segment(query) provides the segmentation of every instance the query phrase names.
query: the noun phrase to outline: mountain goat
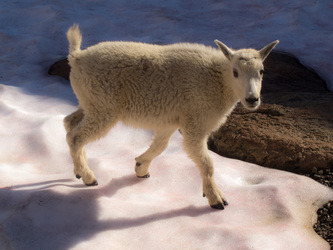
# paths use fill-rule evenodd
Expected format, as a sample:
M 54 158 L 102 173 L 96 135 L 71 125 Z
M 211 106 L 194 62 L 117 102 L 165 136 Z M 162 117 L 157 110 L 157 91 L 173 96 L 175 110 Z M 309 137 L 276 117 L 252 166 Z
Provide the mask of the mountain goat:
M 196 164 L 199 168 L 203 183 L 203 193 L 212 208 L 222 209 L 228 204 L 223 194 L 218 188 L 213 178 L 214 169 L 212 161 L 208 154 L 207 139 L 211 132 L 219 128 L 226 120 L 228 116 L 239 101 L 249 110 L 255 110 L 260 104 L 260 95 L 263 70 L 263 62 L 279 41 L 275 41 L 258 51 L 253 49 L 232 50 L 219 41 L 215 40 L 220 50 L 197 44 L 182 43 L 162 46 L 149 44 L 130 42 L 103 42 L 80 51 L 82 37 L 78 26 L 74 25 L 67 31 L 67 37 L 69 41 L 69 62 L 71 67 L 70 80 L 73 90 L 79 101 L 79 106 L 77 111 L 65 117 L 64 124 L 67 132 L 66 136 L 74 166 L 74 173 L 78 179 L 82 177 L 84 183 L 89 186 L 98 184 L 95 176 L 88 166 L 84 145 L 103 136 L 119 121 L 131 126 L 154 130 L 154 138 L 148 150 L 136 158 L 135 170 L 138 177 L 145 178 L 150 177 L 148 169 L 152 160 L 164 151 L 172 134 L 178 129 L 182 131 L 184 149 L 188 155 Z

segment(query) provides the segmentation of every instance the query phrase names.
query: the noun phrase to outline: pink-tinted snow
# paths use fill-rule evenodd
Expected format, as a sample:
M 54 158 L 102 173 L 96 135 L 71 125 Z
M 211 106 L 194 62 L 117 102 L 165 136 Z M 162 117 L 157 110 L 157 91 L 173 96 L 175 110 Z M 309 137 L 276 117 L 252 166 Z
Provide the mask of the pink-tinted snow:
M 295 53 L 310 66 L 321 69 L 324 76 L 331 77 L 332 65 L 330 58 L 332 39 L 332 15 L 330 1 L 303 1 L 299 3 L 287 1 L 253 1 L 249 3 L 214 1 L 166 1 L 4 1 L 0 5 L 0 226 L 0 249 L 252 249 L 329 249 L 329 245 L 313 231 L 312 226 L 316 221 L 316 209 L 333 197 L 333 191 L 308 178 L 222 157 L 211 153 L 215 166 L 215 180 L 227 198 L 230 205 L 221 211 L 211 209 L 202 194 L 201 181 L 198 170 L 182 149 L 181 136 L 178 132 L 174 135 L 167 150 L 152 162 L 150 179 L 137 179 L 134 172 L 134 158 L 143 152 L 149 146 L 152 131 L 135 130 L 119 124 L 104 138 L 88 145 L 87 150 L 90 166 L 98 178 L 99 186 L 90 188 L 85 187 L 80 180 L 74 179 L 73 168 L 61 119 L 75 110 L 77 103 L 69 85 L 60 78 L 47 76 L 48 65 L 67 54 L 66 30 L 75 22 L 79 23 L 83 32 L 83 47 L 104 40 L 131 40 L 156 43 L 168 43 L 184 41 L 205 43 L 214 46 L 213 42 L 216 38 L 235 48 L 246 46 L 260 48 L 273 40 L 280 39 L 279 49 Z

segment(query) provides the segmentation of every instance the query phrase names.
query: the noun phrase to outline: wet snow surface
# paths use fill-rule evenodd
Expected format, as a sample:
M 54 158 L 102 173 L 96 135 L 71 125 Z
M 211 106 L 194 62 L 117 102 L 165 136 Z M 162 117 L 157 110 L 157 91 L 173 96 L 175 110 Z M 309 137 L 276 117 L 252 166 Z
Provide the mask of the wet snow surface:
M 281 42 L 277 48 L 295 54 L 303 63 L 316 69 L 329 83 L 333 83 L 331 58 L 333 41 L 332 28 L 332 3 L 328 1 L 303 1 L 299 2 L 279 1 L 253 1 L 246 3 L 211 1 L 88 1 L 2 1 L 0 5 L 0 222 L 0 249 L 222 249 L 329 249 L 328 244 L 313 232 L 312 226 L 316 219 L 316 210 L 324 203 L 333 198 L 333 191 L 307 178 L 221 157 L 211 153 L 215 166 L 215 180 L 228 198 L 229 206 L 223 211 L 212 210 L 202 196 L 200 176 L 197 169 L 182 150 L 180 133 L 174 135 L 167 150 L 151 164 L 151 178 L 142 180 L 135 177 L 133 160 L 149 146 L 152 131 L 135 130 L 119 124 L 104 138 L 88 145 L 87 150 L 90 166 L 98 177 L 99 187 L 88 188 L 73 177 L 73 167 L 66 142 L 62 119 L 75 110 L 77 102 L 70 87 L 60 78 L 47 76 L 48 66 L 67 54 L 66 30 L 75 22 L 79 23 L 83 33 L 83 47 L 105 40 L 128 40 L 164 44 L 176 42 L 197 42 L 215 46 L 213 40 L 218 39 L 235 48 L 246 47 L 260 48 L 278 38 Z

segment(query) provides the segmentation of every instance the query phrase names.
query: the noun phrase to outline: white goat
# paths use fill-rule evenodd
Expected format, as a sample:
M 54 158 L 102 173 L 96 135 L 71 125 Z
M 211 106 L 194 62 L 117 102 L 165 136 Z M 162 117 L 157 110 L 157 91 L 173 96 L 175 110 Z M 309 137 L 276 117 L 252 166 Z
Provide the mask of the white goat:
M 215 40 L 221 51 L 204 45 L 182 43 L 164 46 L 130 42 L 103 42 L 90 47 L 85 50 L 80 50 L 82 38 L 78 25 L 74 25 L 67 31 L 67 37 L 69 41 L 69 62 L 71 67 L 70 80 L 73 89 L 79 101 L 79 109 L 65 118 L 64 123 L 67 133 L 67 140 L 74 165 L 74 173 L 78 179 L 82 177 L 84 183 L 89 186 L 98 184 L 93 172 L 89 168 L 85 152 L 84 145 L 103 136 L 119 121 L 132 126 L 155 130 L 154 138 L 148 150 L 136 158 L 135 172 L 138 177 L 149 178 L 148 168 L 152 160 L 164 151 L 172 134 L 179 128 L 182 132 L 184 149 L 192 160 L 196 163 L 200 171 L 203 183 L 203 194 L 207 197 L 211 207 L 221 209 L 228 204 L 223 194 L 217 187 L 213 178 L 214 169 L 212 161 L 208 154 L 207 139 L 211 132 L 219 128 L 226 120 L 239 100 L 247 109 L 254 110 L 260 105 L 260 94 L 264 60 L 279 41 L 275 41 L 259 51 L 251 49 L 232 50 L 219 41 Z

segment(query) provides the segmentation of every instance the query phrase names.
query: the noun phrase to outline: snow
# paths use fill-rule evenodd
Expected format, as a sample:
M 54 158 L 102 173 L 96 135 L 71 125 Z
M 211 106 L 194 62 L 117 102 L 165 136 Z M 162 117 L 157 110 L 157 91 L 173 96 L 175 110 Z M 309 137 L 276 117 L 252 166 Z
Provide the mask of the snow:
M 128 40 L 164 44 L 183 41 L 203 43 L 214 47 L 213 39 L 218 39 L 235 48 L 250 47 L 261 48 L 273 40 L 280 39 L 278 49 L 292 53 L 325 78 L 333 91 L 332 63 L 329 58 L 332 51 L 332 4 L 328 1 L 312 1 L 292 2 L 284 0 L 276 1 L 227 2 L 211 1 L 100 1 L 96 0 L 86 1 L 10 1 L 2 0 L 0 6 L 0 219 L 0 249 L 205 249 L 329 249 L 328 244 L 313 232 L 312 226 L 316 219 L 316 210 L 324 203 L 333 198 L 333 191 L 307 178 L 211 154 L 214 161 L 216 181 L 227 197 L 230 205 L 223 211 L 217 211 L 210 208 L 206 199 L 201 196 L 201 181 L 197 169 L 182 150 L 180 133 L 174 135 L 167 150 L 151 164 L 151 179 L 144 180 L 134 177 L 134 159 L 148 147 L 152 135 L 151 131 L 135 130 L 119 124 L 104 138 L 88 145 L 87 150 L 90 165 L 99 180 L 99 187 L 88 188 L 73 176 L 73 167 L 66 142 L 62 119 L 75 110 L 77 102 L 69 85 L 60 78 L 47 76 L 48 66 L 67 54 L 68 45 L 65 36 L 67 29 L 75 22 L 79 23 L 83 33 L 83 48 L 104 40 Z

